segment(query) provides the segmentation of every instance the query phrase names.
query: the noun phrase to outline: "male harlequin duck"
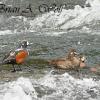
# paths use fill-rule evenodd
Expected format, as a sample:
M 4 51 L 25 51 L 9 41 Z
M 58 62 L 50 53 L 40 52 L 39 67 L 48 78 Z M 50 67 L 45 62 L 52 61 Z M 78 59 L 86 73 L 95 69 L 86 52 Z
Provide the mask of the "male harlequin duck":
M 18 50 L 17 48 L 15 51 L 11 51 L 6 55 L 5 56 L 2 62 L 2 64 L 11 64 L 13 67 L 13 71 L 11 72 L 15 72 L 16 70 L 14 66 L 16 64 L 19 66 L 20 70 L 21 70 L 20 66 L 18 65 L 21 65 L 25 60 L 28 56 L 29 54 L 29 52 L 27 50 L 27 46 L 29 45 L 28 41 L 25 40 L 23 41 L 19 44 Z
M 78 57 L 78 54 L 75 49 L 70 49 L 68 54 L 67 57 L 58 59 L 56 59 L 49 61 L 49 64 L 52 65 L 57 68 L 64 69 L 77 69 L 82 68 L 86 66 L 85 63 L 85 57 L 81 55 L 82 56 L 79 55 Z

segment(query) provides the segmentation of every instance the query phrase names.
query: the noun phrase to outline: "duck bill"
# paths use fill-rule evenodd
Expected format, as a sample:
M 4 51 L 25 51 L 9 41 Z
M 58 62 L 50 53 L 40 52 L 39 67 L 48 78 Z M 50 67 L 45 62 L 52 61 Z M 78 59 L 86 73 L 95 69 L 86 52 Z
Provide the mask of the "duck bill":
M 86 67 L 86 66 L 85 62 L 81 62 L 80 64 L 80 68 L 82 68 Z

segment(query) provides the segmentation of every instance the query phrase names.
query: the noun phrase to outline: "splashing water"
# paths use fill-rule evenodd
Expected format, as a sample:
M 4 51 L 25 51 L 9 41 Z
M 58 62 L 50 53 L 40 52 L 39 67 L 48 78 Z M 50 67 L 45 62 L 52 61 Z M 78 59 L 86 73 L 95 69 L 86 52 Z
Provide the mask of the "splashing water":
M 50 73 L 46 75 L 42 78 L 38 79 L 34 79 L 22 78 L 24 77 L 19 78 L 16 81 L 4 84 L 1 84 L 0 87 L 1 87 L 2 85 L 3 89 L 0 88 L 1 95 L 0 93 L 0 100 L 32 100 L 49 100 L 53 99 L 62 100 L 99 100 L 100 96 L 100 81 L 96 81 L 91 78 L 89 79 L 85 78 L 81 79 L 76 79 L 68 74 L 66 73 L 65 73 L 61 75 L 52 75 L 51 72 Z
M 1 100 L 32 100 L 32 96 L 33 94 L 34 98 L 37 98 L 36 92 L 35 91 L 32 85 L 32 84 L 29 79 L 21 77 L 21 79 L 20 77 L 17 81 L 6 83 L 8 84 L 4 84 L 4 89 L 3 89 L 5 93 L 3 97 L 2 94 L 0 97 L 3 99 L 0 99 Z
M 81 6 L 77 5 L 76 5 L 74 9 L 70 9 L 68 10 L 63 9 L 61 13 L 55 13 L 52 11 L 49 13 L 44 14 L 41 16 L 36 18 L 32 21 L 30 21 L 31 28 L 35 29 L 37 28 L 41 28 L 39 29 L 44 28 L 59 29 L 70 29 L 81 28 L 85 26 L 88 28 L 91 28 L 98 23 L 99 25 L 100 16 L 99 18 L 100 14 L 100 1 L 98 0 L 88 0 L 87 2 L 91 5 L 90 7 L 86 7 L 82 8 Z
M 3 30 L 8 29 L 12 31 L 12 33 L 23 33 L 39 31 L 43 30 L 47 31 L 45 30 L 66 30 L 66 31 L 75 29 L 78 30 L 78 29 L 85 32 L 89 32 L 89 34 L 92 30 L 93 32 L 96 31 L 95 34 L 99 34 L 100 26 L 100 1 L 98 0 L 87 0 L 86 3 L 86 4 L 89 3 L 90 5 L 90 7 L 86 7 L 85 5 L 83 9 L 81 6 L 77 5 L 73 8 L 75 9 L 67 9 L 69 10 L 63 9 L 62 12 L 58 12 L 54 13 L 53 11 L 40 15 L 38 15 L 34 20 L 30 19 L 20 16 L 5 18 L 4 22 L 3 20 L 3 25 L 2 23 L 3 17 L 0 18 L 2 19 L 0 22 L 1 24 L 1 29 Z M 5 34 L 7 34 L 10 32 L 6 33 L 5 31 Z M 58 34 L 60 34 L 59 32 Z

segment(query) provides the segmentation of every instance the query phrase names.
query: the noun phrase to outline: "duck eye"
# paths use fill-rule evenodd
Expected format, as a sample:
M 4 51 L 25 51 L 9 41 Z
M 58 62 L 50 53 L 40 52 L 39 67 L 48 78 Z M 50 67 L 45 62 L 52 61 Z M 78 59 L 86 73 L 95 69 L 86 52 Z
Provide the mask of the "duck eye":
M 81 61 L 84 63 L 86 61 Z

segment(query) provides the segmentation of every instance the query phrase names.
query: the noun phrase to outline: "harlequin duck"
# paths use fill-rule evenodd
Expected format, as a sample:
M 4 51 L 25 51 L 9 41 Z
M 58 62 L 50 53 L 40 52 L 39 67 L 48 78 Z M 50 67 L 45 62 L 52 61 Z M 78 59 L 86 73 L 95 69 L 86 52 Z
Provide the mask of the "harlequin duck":
M 68 54 L 67 57 L 63 58 L 56 59 L 49 61 L 49 64 L 54 66 L 54 67 L 62 69 L 75 69 L 82 68 L 86 66 L 85 63 L 85 57 L 81 55 L 82 56 L 78 55 L 78 54 L 75 49 L 70 49 Z
M 16 70 L 14 66 L 14 65 L 18 65 L 19 67 L 21 71 L 21 69 L 19 65 L 21 65 L 25 60 L 28 56 L 29 54 L 28 50 L 27 49 L 28 44 L 29 45 L 28 41 L 25 40 L 21 42 L 16 50 L 12 51 L 12 50 L 7 54 L 5 56 L 2 62 L 2 64 L 11 64 L 13 67 L 13 71 L 11 72 L 15 72 Z

